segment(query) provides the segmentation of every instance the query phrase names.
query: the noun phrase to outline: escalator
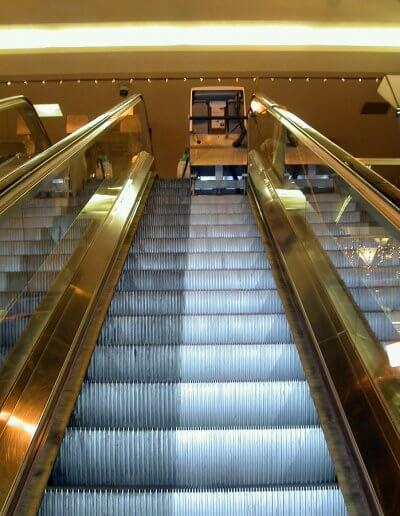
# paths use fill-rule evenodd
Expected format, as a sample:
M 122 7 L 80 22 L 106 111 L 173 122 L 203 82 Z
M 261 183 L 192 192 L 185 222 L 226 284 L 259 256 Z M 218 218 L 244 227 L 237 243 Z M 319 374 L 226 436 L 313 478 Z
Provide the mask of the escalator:
M 252 100 L 253 113 L 249 121 L 249 174 L 247 195 L 193 195 L 189 180 L 166 181 L 156 178 L 143 99 L 134 95 L 68 138 L 20 167 L 18 187 L 0 190 L 1 288 L 0 453 L 5 474 L 0 487 L 0 513 L 55 515 L 69 514 L 212 515 L 293 515 L 398 514 L 398 500 L 395 495 L 400 476 L 397 458 L 397 333 L 400 248 L 397 242 L 396 191 L 358 163 L 332 149 L 303 123 L 260 95 Z M 112 174 L 100 180 L 105 155 Z M 302 167 L 301 180 L 289 172 L 293 163 Z
M 153 189 L 93 355 L 84 384 L 62 444 L 42 506 L 41 514 L 166 514 L 169 507 L 173 514 L 247 514 L 250 506 L 253 514 L 285 514 L 283 507 L 294 507 L 297 514 L 345 514 L 344 502 L 335 482 L 335 474 L 289 327 L 248 201 L 244 196 L 190 196 L 190 181 L 157 182 Z M 79 468 L 76 463 L 76 456 L 86 457 Z

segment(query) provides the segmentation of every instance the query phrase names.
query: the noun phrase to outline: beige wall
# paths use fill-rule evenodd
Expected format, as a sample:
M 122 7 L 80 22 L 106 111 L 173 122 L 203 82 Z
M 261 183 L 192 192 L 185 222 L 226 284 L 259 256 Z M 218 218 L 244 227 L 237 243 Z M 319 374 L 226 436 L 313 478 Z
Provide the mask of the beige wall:
M 344 83 L 333 79 L 324 84 L 321 80 L 311 80 L 309 84 L 302 80 L 295 80 L 289 84 L 287 80 L 261 81 L 255 85 L 251 79 L 240 81 L 246 88 L 248 101 L 254 88 L 264 92 L 271 98 L 282 104 L 356 156 L 385 157 L 400 157 L 400 131 L 393 110 L 384 116 L 359 116 L 364 101 L 379 101 L 375 81 L 364 81 L 360 83 L 348 80 Z M 177 162 L 187 142 L 188 126 L 189 93 L 192 86 L 200 84 L 198 80 L 178 81 L 171 81 L 167 83 L 154 81 L 150 84 L 141 81 L 131 90 L 140 92 L 144 95 L 153 135 L 153 144 L 159 173 L 166 177 L 174 176 Z M 110 82 L 97 84 L 79 83 L 66 83 L 59 85 L 55 83 L 0 86 L 0 97 L 18 94 L 24 94 L 34 102 L 59 102 L 64 114 L 88 114 L 91 119 L 119 102 L 118 85 Z M 43 120 L 53 142 L 65 136 L 65 118 Z M 205 80 L 204 85 L 216 83 Z

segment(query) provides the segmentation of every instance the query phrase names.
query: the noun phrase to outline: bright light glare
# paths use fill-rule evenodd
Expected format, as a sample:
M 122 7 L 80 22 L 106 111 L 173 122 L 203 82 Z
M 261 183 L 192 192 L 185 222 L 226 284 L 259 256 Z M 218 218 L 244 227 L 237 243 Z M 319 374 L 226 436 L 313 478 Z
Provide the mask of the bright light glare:
M 62 117 L 63 115 L 59 104 L 34 104 L 34 107 L 39 117 L 43 118 L 48 117 Z
M 203 46 L 232 47 L 337 47 L 400 48 L 400 27 L 392 26 L 350 26 L 342 27 L 293 24 L 237 22 L 237 23 L 161 23 L 101 24 L 92 25 L 74 24 L 66 24 L 19 26 L 0 26 L 0 50 L 76 48 L 143 47 L 163 47 L 178 46 L 199 47 Z
M 8 421 L 8 425 L 13 427 L 17 427 L 18 429 L 23 430 L 29 434 L 29 435 L 33 436 L 36 430 L 36 426 L 25 421 L 15 416 L 11 416 Z
M 385 348 L 391 367 L 399 367 L 400 365 L 400 342 L 396 342 L 394 343 L 388 344 Z

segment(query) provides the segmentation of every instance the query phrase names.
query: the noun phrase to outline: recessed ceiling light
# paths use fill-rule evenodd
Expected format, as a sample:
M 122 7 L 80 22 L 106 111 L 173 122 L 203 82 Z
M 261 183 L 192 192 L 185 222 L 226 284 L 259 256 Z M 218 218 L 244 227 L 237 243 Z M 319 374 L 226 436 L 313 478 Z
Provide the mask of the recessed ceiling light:
M 43 118 L 48 117 L 62 117 L 63 115 L 59 104 L 34 104 L 34 107 L 39 117 Z
M 332 24 L 264 23 L 236 22 L 218 23 L 209 21 L 200 23 L 182 22 L 98 24 L 59 24 L 56 28 L 44 25 L 0 25 L 0 50 L 76 48 L 143 47 L 169 47 L 173 46 L 196 47 L 208 46 L 217 47 L 225 46 L 238 47 L 331 47 L 400 48 L 400 27 L 396 25 L 388 26 L 375 24 L 367 26 L 356 24 L 344 26 L 337 26 Z

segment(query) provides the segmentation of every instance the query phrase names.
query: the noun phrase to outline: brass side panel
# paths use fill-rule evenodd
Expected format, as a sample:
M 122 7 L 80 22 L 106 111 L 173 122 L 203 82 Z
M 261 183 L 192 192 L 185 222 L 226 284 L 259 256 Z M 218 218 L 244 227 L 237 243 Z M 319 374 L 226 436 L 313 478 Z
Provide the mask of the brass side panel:
M 379 349 L 365 322 L 327 258 L 300 215 L 296 215 L 296 209 L 286 211 L 265 170 L 260 170 L 253 161 L 250 165 L 250 186 L 256 198 L 278 251 L 281 262 L 289 279 L 315 346 L 315 353 L 324 369 L 344 416 L 343 424 L 349 428 L 359 466 L 365 477 L 365 485 L 370 487 L 370 502 L 376 514 L 400 515 L 400 443 L 398 434 L 386 404 L 379 394 L 360 354 L 363 349 L 383 385 L 395 387 L 397 382 L 384 356 L 384 351 L 379 355 Z M 332 298 L 333 291 L 336 297 Z M 331 292 L 327 291 L 329 285 Z
M 22 371 L 19 371 L 1 408 L 0 419 L 0 455 L 2 459 L 2 479 L 0 483 L 0 514 L 6 514 L 11 510 L 25 481 L 25 477 L 40 447 L 53 406 L 63 386 L 64 380 L 75 357 L 80 337 L 84 332 L 104 280 L 108 273 L 116 252 L 124 239 L 130 222 L 135 213 L 139 208 L 138 202 L 152 177 L 151 166 L 153 158 L 144 151 L 132 166 L 129 178 L 122 189 L 114 189 L 115 202 L 109 213 L 97 207 L 92 208 L 103 215 L 98 217 L 102 223 L 86 253 L 73 270 L 73 275 L 65 285 L 65 293 L 52 305 L 53 298 L 51 290 L 43 302 L 48 305 L 45 312 L 46 316 L 42 321 L 33 320 L 35 349 L 40 351 L 34 355 L 34 359 L 26 362 Z M 33 337 L 29 326 L 24 334 Z

